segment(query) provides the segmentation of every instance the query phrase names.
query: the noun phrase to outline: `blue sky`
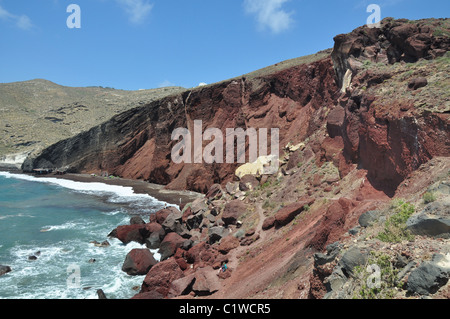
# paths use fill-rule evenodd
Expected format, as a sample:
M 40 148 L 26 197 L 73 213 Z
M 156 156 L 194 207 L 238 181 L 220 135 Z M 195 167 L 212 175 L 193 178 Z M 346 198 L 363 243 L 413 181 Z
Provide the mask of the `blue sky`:
M 0 0 L 0 83 L 19 81 L 42 78 L 67 86 L 102 86 L 128 90 L 147 89 L 170 85 L 193 87 L 201 83 L 212 83 L 241 75 L 284 60 L 314 53 L 333 46 L 333 37 L 365 24 L 370 13 L 366 12 L 367 5 L 374 3 L 381 7 L 381 18 L 389 17 L 414 19 L 447 17 L 450 10 L 450 0 L 369 0 L 314 1 L 298 0 L 62 0 Z M 66 21 L 71 14 L 66 8 L 71 4 L 77 4 L 81 10 L 81 28 L 68 29 Z

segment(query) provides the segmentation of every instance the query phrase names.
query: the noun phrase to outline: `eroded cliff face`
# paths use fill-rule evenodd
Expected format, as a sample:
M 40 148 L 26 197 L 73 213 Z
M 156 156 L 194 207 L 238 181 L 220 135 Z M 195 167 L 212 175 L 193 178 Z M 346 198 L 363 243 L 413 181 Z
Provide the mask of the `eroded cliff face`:
M 147 180 L 154 183 L 163 184 L 170 189 L 186 189 L 205 193 L 213 183 L 224 185 L 235 178 L 234 173 L 239 164 L 174 164 L 170 152 L 177 142 L 170 139 L 175 128 L 188 128 L 192 134 L 195 119 L 203 122 L 203 132 L 208 128 L 218 128 L 225 134 L 227 128 L 280 128 L 280 153 L 289 142 L 294 144 L 307 140 L 319 161 L 331 160 L 338 167 L 342 178 L 356 167 L 366 169 L 370 183 L 392 197 L 397 187 L 408 174 L 433 157 L 449 155 L 448 102 L 435 100 L 442 105 L 437 112 L 414 107 L 414 97 L 406 98 L 401 93 L 409 88 L 405 86 L 398 92 L 391 92 L 388 100 L 383 86 L 401 73 L 390 66 L 413 62 L 423 58 L 431 60 L 445 55 L 450 44 L 448 36 L 437 36 L 436 30 L 448 29 L 448 20 L 425 20 L 412 23 L 406 20 L 384 19 L 380 29 L 359 28 L 349 34 L 336 36 L 334 51 L 318 54 L 308 63 L 301 63 L 268 74 L 245 76 L 177 94 L 125 112 L 98 126 L 73 138 L 59 142 L 43 151 L 39 156 L 26 159 L 23 169 L 27 171 L 39 167 L 69 167 L 72 172 L 98 173 L 103 171 L 126 178 Z M 203 147 L 210 142 L 204 141 Z
M 171 158 L 171 150 L 177 142 L 171 140 L 172 132 L 177 128 L 187 128 L 193 136 L 195 119 L 203 122 L 203 132 L 208 128 L 219 128 L 225 137 L 227 128 L 256 128 L 280 128 L 280 145 L 303 140 L 324 125 L 328 108 L 335 103 L 337 89 L 332 61 L 328 54 L 319 54 L 316 62 L 297 65 L 272 74 L 254 77 L 243 77 L 192 90 L 157 101 L 143 107 L 136 108 L 114 117 L 109 121 L 71 139 L 62 141 L 45 150 L 37 158 L 28 158 L 22 169 L 29 170 L 38 167 L 69 167 L 69 171 L 90 173 L 104 171 L 126 178 L 147 180 L 154 183 L 163 184 L 172 189 L 187 189 L 205 193 L 213 183 L 223 184 L 233 179 L 235 170 L 238 164 L 175 164 Z M 210 141 L 204 141 L 203 146 L 207 145 Z

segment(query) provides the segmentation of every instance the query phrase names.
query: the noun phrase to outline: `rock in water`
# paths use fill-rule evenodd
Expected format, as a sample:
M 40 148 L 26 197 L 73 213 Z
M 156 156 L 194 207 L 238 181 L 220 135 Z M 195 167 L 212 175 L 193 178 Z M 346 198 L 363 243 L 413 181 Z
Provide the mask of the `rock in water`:
M 9 266 L 1 265 L 0 266 L 0 276 L 1 276 L 11 271 L 11 268 Z
M 123 271 L 132 276 L 142 275 L 146 275 L 151 268 L 157 263 L 149 249 L 132 249 L 127 255 L 122 267 Z

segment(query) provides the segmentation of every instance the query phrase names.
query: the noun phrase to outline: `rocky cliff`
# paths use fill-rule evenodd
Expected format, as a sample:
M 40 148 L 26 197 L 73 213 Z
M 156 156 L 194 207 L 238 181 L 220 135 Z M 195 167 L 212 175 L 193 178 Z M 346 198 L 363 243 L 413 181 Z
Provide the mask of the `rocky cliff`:
M 448 19 L 398 20 L 383 19 L 380 29 L 364 27 L 336 37 L 334 48 L 309 57 L 286 62 L 252 74 L 170 96 L 115 116 L 109 121 L 75 137 L 55 144 L 36 157 L 29 157 L 24 164 L 25 171 L 37 167 L 68 167 L 75 172 L 92 172 L 107 171 L 111 174 L 163 184 L 168 188 L 194 190 L 206 193 L 206 197 L 188 205 L 181 211 L 159 211 L 146 223 L 119 226 L 112 234 L 126 243 L 133 239 L 164 252 L 164 260 L 150 268 L 136 298 L 194 297 L 233 298 L 417 298 L 429 295 L 438 298 L 448 298 L 450 270 L 449 175 L 450 170 L 449 119 L 450 24 Z M 244 175 L 239 179 L 234 175 L 238 164 L 174 164 L 171 160 L 171 131 L 180 127 L 192 130 L 195 120 L 202 120 L 203 129 L 218 128 L 224 133 L 227 128 L 280 128 L 280 168 L 275 174 L 262 176 Z M 366 284 L 370 274 L 364 270 L 375 265 L 379 267 L 381 284 L 374 288 Z M 216 274 L 222 262 L 227 262 L 230 271 Z

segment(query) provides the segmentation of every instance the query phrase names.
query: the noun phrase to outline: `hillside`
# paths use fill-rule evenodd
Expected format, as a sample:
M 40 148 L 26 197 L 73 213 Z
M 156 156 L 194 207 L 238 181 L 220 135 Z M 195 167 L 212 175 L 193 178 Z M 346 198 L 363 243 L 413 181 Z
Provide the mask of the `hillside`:
M 28 153 L 39 151 L 61 140 L 75 136 L 79 133 L 87 130 L 108 120 L 113 116 L 131 108 L 140 106 L 174 93 L 185 90 L 178 87 L 170 87 L 150 90 L 132 91 L 117 90 L 109 88 L 93 87 L 79 88 L 62 86 L 46 80 L 38 79 L 29 81 L 0 84 L 0 126 L 1 130 L 0 157 L 2 163 L 18 161 L 20 166 L 20 159 L 24 160 Z
M 167 189 L 186 189 L 205 193 L 205 197 L 185 206 L 182 210 L 166 209 L 140 224 L 121 225 L 110 234 L 126 243 L 133 240 L 161 250 L 163 259 L 147 271 L 137 298 L 449 298 L 450 261 L 450 190 L 449 69 L 450 19 L 398 20 L 386 18 L 379 28 L 360 27 L 349 33 L 336 36 L 333 50 L 268 68 L 263 71 L 175 94 L 119 114 L 100 125 L 69 139 L 61 141 L 26 159 L 23 168 L 26 172 L 36 167 L 64 167 L 73 172 L 94 173 L 105 171 L 118 176 L 166 185 Z M 238 179 L 236 171 L 240 164 L 175 164 L 170 158 L 172 146 L 171 134 L 175 128 L 194 128 L 194 120 L 202 119 L 204 129 L 213 127 L 225 132 L 226 128 L 279 128 L 281 164 L 277 172 L 270 175 L 247 174 Z M 378 266 L 381 285 L 375 288 L 368 286 L 368 266 Z M 222 262 L 227 262 L 229 269 L 224 273 L 217 272 Z M 141 263 L 137 254 L 133 257 L 137 265 Z

